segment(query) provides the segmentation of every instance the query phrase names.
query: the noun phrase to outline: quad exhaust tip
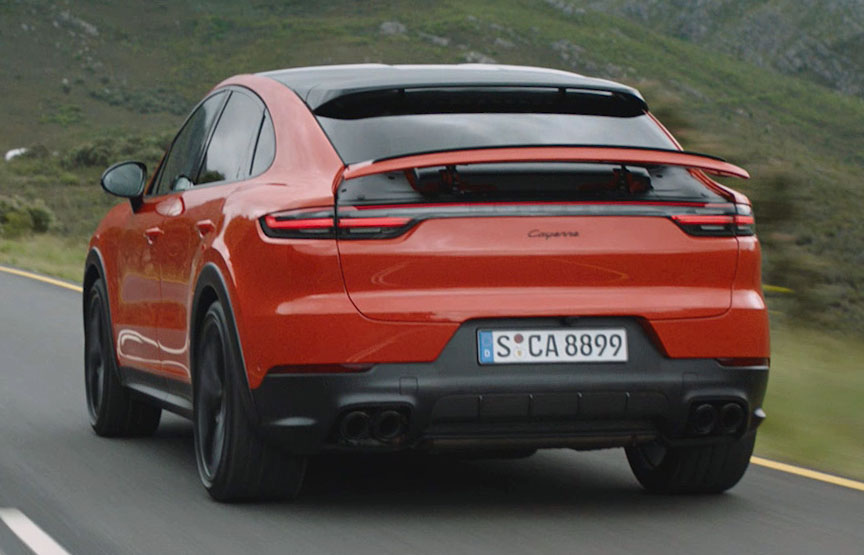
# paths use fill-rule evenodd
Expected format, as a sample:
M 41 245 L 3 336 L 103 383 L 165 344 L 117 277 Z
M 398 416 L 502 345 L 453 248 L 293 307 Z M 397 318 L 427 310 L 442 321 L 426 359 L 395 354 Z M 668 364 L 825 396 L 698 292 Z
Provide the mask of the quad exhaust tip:
M 355 441 L 369 437 L 370 425 L 370 417 L 367 412 L 360 410 L 348 412 L 342 420 L 340 426 L 340 435 L 345 439 L 349 441 Z
M 373 419 L 371 431 L 373 436 L 380 441 L 387 442 L 391 441 L 402 435 L 405 430 L 405 418 L 401 413 L 394 410 L 383 410 Z
M 743 408 L 737 403 L 730 403 L 724 405 L 720 411 L 718 424 L 721 432 L 725 434 L 732 434 L 736 433 L 744 422 L 745 416 Z
M 705 436 L 712 434 L 733 435 L 739 432 L 746 421 L 746 411 L 740 402 L 704 401 L 697 404 L 692 410 L 689 422 L 689 428 L 692 434 L 698 436 Z
M 697 406 L 693 413 L 692 422 L 693 431 L 698 435 L 707 435 L 713 431 L 717 422 L 718 416 L 718 411 L 712 404 L 704 403 Z
M 407 416 L 402 411 L 381 407 L 366 407 L 353 410 L 344 415 L 338 425 L 338 434 L 344 441 L 355 442 L 372 439 L 382 443 L 391 443 L 397 441 L 404 436 L 407 431 Z

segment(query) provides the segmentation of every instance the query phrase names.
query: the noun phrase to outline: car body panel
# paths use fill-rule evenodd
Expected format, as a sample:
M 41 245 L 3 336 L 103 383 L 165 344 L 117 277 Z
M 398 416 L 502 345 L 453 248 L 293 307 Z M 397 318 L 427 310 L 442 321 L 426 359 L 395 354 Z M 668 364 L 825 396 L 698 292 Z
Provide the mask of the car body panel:
M 349 296 L 361 312 L 372 318 L 388 320 L 461 322 L 476 318 L 522 317 L 566 315 L 631 315 L 652 319 L 717 316 L 729 309 L 738 249 L 736 237 L 706 239 L 686 235 L 669 219 L 657 217 L 572 216 L 568 217 L 451 218 L 425 220 L 401 237 L 383 240 L 344 240 L 338 245 Z M 566 232 L 573 235 L 544 238 L 542 232 Z

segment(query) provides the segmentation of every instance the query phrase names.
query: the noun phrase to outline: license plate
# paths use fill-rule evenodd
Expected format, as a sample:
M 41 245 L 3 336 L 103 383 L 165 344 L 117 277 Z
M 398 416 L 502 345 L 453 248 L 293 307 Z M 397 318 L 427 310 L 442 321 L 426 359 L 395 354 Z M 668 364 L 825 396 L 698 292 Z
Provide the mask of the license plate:
M 626 362 L 628 358 L 626 329 L 609 329 L 478 330 L 478 357 L 480 364 L 550 363 L 559 362 Z

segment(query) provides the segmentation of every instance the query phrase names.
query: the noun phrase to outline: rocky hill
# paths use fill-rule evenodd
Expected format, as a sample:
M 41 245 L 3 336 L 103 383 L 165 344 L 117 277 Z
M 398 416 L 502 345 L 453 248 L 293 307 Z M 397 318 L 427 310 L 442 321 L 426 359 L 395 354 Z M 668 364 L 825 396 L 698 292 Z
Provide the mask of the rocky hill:
M 864 96 L 864 0 L 832 0 L 817 2 L 797 0 L 603 0 L 578 2 L 571 5 L 624 17 L 693 43 L 713 48 L 761 67 L 804 78 L 847 94 Z

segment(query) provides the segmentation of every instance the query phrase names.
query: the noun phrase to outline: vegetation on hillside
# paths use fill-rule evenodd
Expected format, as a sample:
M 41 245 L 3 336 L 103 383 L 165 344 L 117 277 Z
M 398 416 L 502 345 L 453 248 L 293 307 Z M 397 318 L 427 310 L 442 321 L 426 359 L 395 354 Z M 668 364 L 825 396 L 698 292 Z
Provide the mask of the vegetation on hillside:
M 7 78 L 0 80 L 0 121 L 8 132 L 0 136 L 0 150 L 31 145 L 31 156 L 0 165 L 0 195 L 28 203 L 41 199 L 57 216 L 52 232 L 83 241 L 112 200 L 96 187 L 99 171 L 111 161 L 140 157 L 152 168 L 188 108 L 213 85 L 230 74 L 299 65 L 353 62 L 447 62 L 482 61 L 550 66 L 621 80 L 642 88 L 655 112 L 675 131 L 687 149 L 722 155 L 750 169 L 754 180 L 728 183 L 752 197 L 765 250 L 765 282 L 795 291 L 772 300 L 779 315 L 859 333 L 864 329 L 864 221 L 857 216 L 864 197 L 860 176 L 864 161 L 864 102 L 801 79 L 766 70 L 688 41 L 654 32 L 653 18 L 676 1 L 645 3 L 651 27 L 635 22 L 627 2 L 608 3 L 612 15 L 594 10 L 594 3 L 559 0 L 528 4 L 516 1 L 453 0 L 435 3 L 332 0 L 316 3 L 261 0 L 242 6 L 226 1 L 160 3 L 31 1 L 0 1 L 0 55 Z M 700 14 L 709 21 L 729 26 L 732 0 L 726 0 Z

